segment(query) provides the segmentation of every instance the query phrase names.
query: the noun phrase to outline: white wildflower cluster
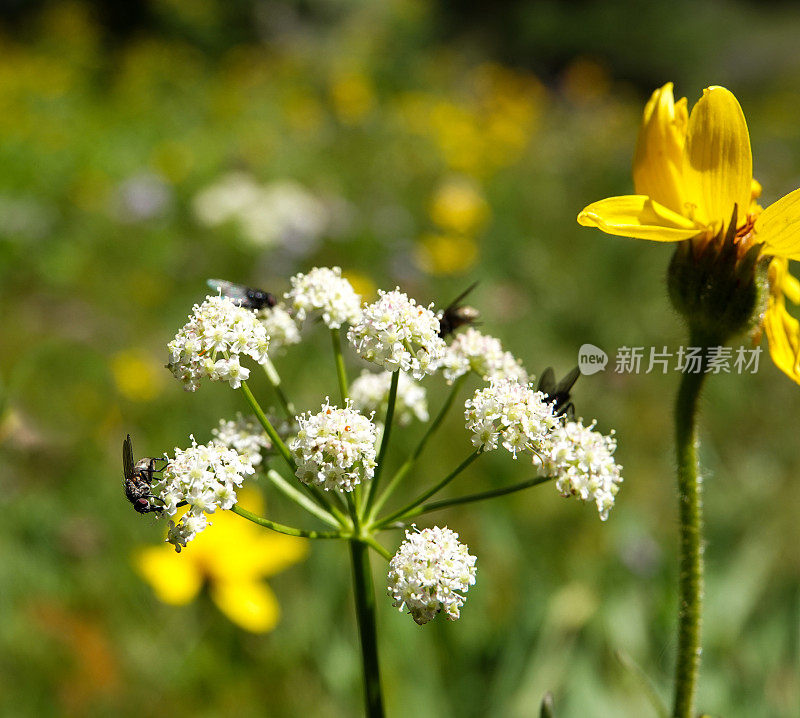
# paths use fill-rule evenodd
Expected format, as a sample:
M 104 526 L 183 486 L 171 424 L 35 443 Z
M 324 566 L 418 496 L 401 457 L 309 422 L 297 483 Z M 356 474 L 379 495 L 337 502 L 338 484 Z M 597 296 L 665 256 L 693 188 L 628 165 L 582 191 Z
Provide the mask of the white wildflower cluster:
M 193 204 L 196 217 L 204 225 L 214 227 L 229 223 L 237 227 L 243 239 L 258 247 L 282 245 L 296 254 L 306 254 L 313 250 L 331 225 L 333 218 L 326 203 L 312 194 L 301 185 L 293 181 L 279 180 L 261 185 L 249 174 L 242 172 L 234 172 L 225 175 L 217 181 L 200 192 L 194 199 Z
M 350 396 L 354 406 L 365 413 L 372 413 L 382 417 L 386 414 L 392 376 L 391 372 L 374 373 L 365 369 L 360 376 L 353 382 L 350 388 Z M 398 378 L 398 385 L 395 406 L 395 419 L 401 425 L 406 426 L 415 418 L 422 422 L 428 421 L 429 416 L 425 389 L 417 382 L 401 371 Z
M 285 294 L 298 322 L 302 323 L 308 314 L 318 310 L 328 328 L 339 329 L 345 322 L 353 324 L 358 320 L 360 315 L 361 299 L 347 280 L 343 278 L 339 267 L 331 268 L 314 268 L 307 274 L 300 273 L 291 278 L 292 289 Z
M 313 414 L 309 412 L 297 417 L 299 429 L 296 437 L 290 441 L 289 446 L 297 465 L 296 475 L 303 483 L 320 486 L 326 490 L 352 491 L 355 486 L 363 480 L 373 478 L 376 462 L 376 428 L 372 421 L 349 405 L 342 409 L 330 405 L 327 400 L 319 413 Z
M 261 449 L 271 449 L 271 443 L 263 429 L 254 419 L 245 417 L 239 412 L 234 420 L 227 420 L 221 419 L 217 428 L 211 430 L 216 443 L 235 450 L 240 454 L 247 456 L 252 466 L 258 466 L 262 460 Z
M 400 370 L 411 373 L 417 380 L 435 371 L 446 349 L 446 344 L 439 336 L 439 320 L 430 307 L 423 307 L 397 289 L 391 292 L 379 291 L 379 300 L 363 308 L 360 320 L 348 331 L 348 338 L 362 358 L 381 366 L 390 372 Z
M 445 379 L 450 383 L 471 370 L 477 373 L 485 381 L 496 379 L 510 379 L 525 384 L 529 381 L 528 374 L 521 364 L 510 352 L 503 350 L 500 340 L 484 334 L 471 327 L 456 336 L 440 362 Z
M 406 538 L 390 561 L 388 577 L 388 593 L 393 599 L 393 605 L 401 611 L 407 609 L 416 623 L 421 625 L 431 621 L 442 609 L 450 620 L 456 620 L 467 597 L 463 595 L 476 580 L 476 557 L 469 554 L 468 547 L 458 541 L 458 534 L 447 528 L 434 527 L 416 531 L 405 531 Z
M 560 420 L 554 415 L 552 406 L 545 401 L 545 395 L 524 384 L 507 379 L 500 379 L 491 382 L 489 386 L 475 392 L 474 396 L 465 403 L 466 426 L 472 433 L 472 444 L 487 451 L 496 449 L 500 444 L 516 458 L 517 452 L 528 451 L 536 456 L 549 448 L 549 436 Z
M 168 516 L 175 516 L 180 502 L 186 502 L 190 508 L 177 522 L 170 520 L 167 541 L 175 546 L 178 552 L 209 524 L 207 516 L 219 509 L 230 509 L 237 501 L 236 488 L 240 487 L 246 475 L 254 472 L 249 456 L 211 441 L 208 445 L 198 445 L 192 437 L 192 446 L 184 450 L 176 448 L 174 458 L 169 460 L 160 480 L 153 484 L 153 494 L 163 502 L 163 512 Z
M 614 460 L 616 441 L 612 434 L 606 435 L 594 430 L 595 422 L 585 427 L 581 421 L 569 421 L 557 426 L 550 439 L 551 446 L 543 455 L 543 470 L 546 475 L 556 477 L 556 486 L 563 496 L 577 495 L 582 501 L 595 500 L 601 520 L 606 520 L 622 481 L 621 468 Z
M 235 389 L 249 376 L 249 369 L 241 365 L 240 359 L 244 354 L 259 363 L 265 363 L 269 346 L 269 338 L 263 325 L 258 321 L 255 311 L 238 306 L 231 298 L 220 296 L 209 296 L 202 304 L 193 306 L 193 313 L 168 346 L 170 357 L 168 367 L 176 377 L 182 381 L 186 390 L 194 391 L 198 388 L 201 378 L 226 381 Z
M 287 346 L 299 343 L 301 338 L 298 326 L 296 321 L 283 304 L 279 304 L 271 308 L 265 308 L 257 312 L 258 319 L 262 322 L 270 341 L 270 352 L 274 353 Z

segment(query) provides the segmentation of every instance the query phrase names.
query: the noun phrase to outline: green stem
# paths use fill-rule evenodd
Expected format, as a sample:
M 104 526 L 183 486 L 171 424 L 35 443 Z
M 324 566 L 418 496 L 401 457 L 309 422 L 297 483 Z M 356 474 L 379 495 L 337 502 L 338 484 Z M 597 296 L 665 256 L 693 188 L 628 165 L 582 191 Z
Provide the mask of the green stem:
M 384 424 L 383 433 L 374 476 L 370 484 L 369 492 L 366 498 L 366 504 L 365 508 L 368 513 L 377 494 L 379 480 L 383 470 L 391 432 L 396 401 L 399 377 L 399 371 L 394 371 L 392 375 L 387 404 L 387 409 Z
M 366 712 L 367 718 L 384 718 L 384 712 L 378 656 L 375 598 L 367 544 L 353 538 L 350 543 L 356 615 L 358 624 L 361 648 Z
M 449 499 L 432 502 L 423 505 L 398 517 L 395 521 L 405 521 L 410 518 L 423 514 L 444 509 L 453 506 L 480 501 L 513 493 L 551 481 L 554 477 L 536 477 L 506 487 Z M 379 525 L 380 528 L 386 527 L 387 520 L 383 520 Z
M 287 418 L 290 422 L 294 421 L 296 414 L 293 404 L 288 400 L 281 387 L 281 379 L 276 369 L 268 357 L 263 366 L 268 382 L 275 393 Z
M 702 373 L 683 373 L 675 407 L 675 428 L 677 459 L 677 474 L 679 494 L 680 556 L 678 634 L 678 647 L 675 679 L 674 718 L 695 718 L 695 703 L 701 656 L 701 632 L 703 584 L 702 508 L 701 478 L 699 474 L 697 450 L 698 446 L 697 425 L 698 399 L 706 374 Z
M 395 474 L 375 503 L 370 514 L 370 520 L 374 519 L 387 500 L 412 468 L 421 455 L 430 439 L 438 429 L 451 407 L 467 376 L 466 374 L 456 379 L 442 407 L 412 453 Z
M 392 558 L 392 554 L 381 544 L 375 539 L 371 537 L 366 537 L 362 539 L 362 540 L 375 550 L 380 555 L 387 560 L 389 560 Z
M 379 520 L 377 526 L 383 527 L 403 517 L 414 509 L 422 504 L 429 498 L 445 487 L 475 460 L 480 456 L 483 450 L 482 447 L 472 452 L 461 464 L 443 479 L 428 490 L 419 496 L 409 504 L 386 517 Z
M 348 394 L 348 385 L 346 371 L 341 346 L 340 330 L 335 328 L 331 330 L 332 345 L 336 364 L 337 376 L 341 398 L 344 407 Z
M 287 447 L 278 434 L 266 416 L 249 388 L 247 382 L 241 382 L 241 389 L 245 396 L 253 412 L 269 437 L 273 445 L 278 451 L 290 469 L 293 475 L 296 470 L 296 465 Z
M 235 504 L 230 511 L 261 526 L 265 527 L 282 534 L 299 537 L 323 539 L 339 539 L 348 538 L 348 536 L 339 531 L 321 531 L 300 529 L 284 525 L 259 516 Z
M 339 527 L 341 523 L 335 519 L 333 515 L 321 507 L 296 488 L 275 470 L 269 469 L 266 474 L 269 481 L 282 493 L 313 515 L 332 526 Z

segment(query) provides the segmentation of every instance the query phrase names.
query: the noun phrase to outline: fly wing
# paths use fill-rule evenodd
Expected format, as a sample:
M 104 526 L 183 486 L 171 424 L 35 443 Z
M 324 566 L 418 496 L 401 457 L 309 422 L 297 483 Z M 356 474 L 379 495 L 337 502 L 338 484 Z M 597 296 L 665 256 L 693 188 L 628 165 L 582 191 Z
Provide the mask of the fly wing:
M 472 284 L 452 301 L 447 307 L 445 311 L 454 310 L 462 300 L 475 289 L 479 282 L 477 280 Z
M 125 479 L 128 479 L 132 476 L 134 468 L 134 464 L 131 438 L 129 433 L 123 443 L 123 466 Z
M 552 367 L 547 367 L 542 373 L 538 383 L 537 390 L 545 394 L 548 398 L 552 398 L 556 390 L 556 384 L 554 371 Z
M 560 380 L 555 390 L 557 394 L 567 396 L 579 377 L 580 375 L 580 371 L 579 367 L 576 367 Z
M 208 279 L 207 284 L 212 290 L 223 293 L 222 295 L 240 303 L 246 303 L 248 300 L 248 288 L 244 286 L 226 280 L 216 279 Z

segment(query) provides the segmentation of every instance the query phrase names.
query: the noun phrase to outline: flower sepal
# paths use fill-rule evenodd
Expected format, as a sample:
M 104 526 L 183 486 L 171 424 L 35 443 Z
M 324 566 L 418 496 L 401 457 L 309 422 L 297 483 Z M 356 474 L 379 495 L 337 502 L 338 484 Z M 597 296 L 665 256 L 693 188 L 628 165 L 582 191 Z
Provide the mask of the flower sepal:
M 767 305 L 768 293 L 767 269 L 771 258 L 761 255 L 761 244 L 747 245 L 747 238 L 737 235 L 736 209 L 726 231 L 722 229 L 712 238 L 700 237 L 679 243 L 671 261 L 668 273 L 668 291 L 673 306 L 686 320 L 692 337 L 708 345 L 723 344 L 739 334 L 753 329 L 759 323 Z

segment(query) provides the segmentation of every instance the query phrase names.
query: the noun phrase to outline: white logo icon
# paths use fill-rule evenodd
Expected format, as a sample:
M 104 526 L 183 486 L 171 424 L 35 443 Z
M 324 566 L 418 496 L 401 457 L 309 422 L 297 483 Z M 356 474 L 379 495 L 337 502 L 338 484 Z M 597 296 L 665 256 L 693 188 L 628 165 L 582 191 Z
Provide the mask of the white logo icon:
M 581 374 L 586 375 L 592 375 L 598 372 L 605 370 L 608 360 L 607 354 L 601 349 L 591 344 L 585 344 L 580 347 L 578 355 L 578 364 Z

